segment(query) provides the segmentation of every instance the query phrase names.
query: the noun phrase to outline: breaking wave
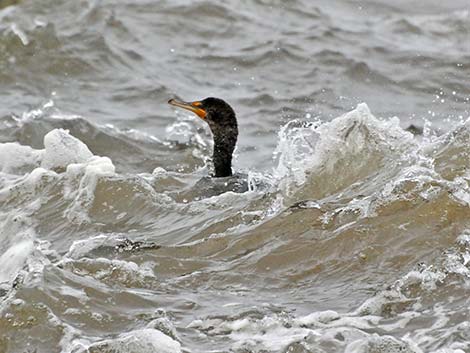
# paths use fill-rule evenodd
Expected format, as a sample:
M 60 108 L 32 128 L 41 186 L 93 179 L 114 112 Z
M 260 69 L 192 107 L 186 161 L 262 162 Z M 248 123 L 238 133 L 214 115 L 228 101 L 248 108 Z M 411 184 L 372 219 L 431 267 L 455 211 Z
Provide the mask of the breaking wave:
M 375 118 L 365 104 L 331 121 L 291 121 L 280 129 L 272 171 L 248 170 L 249 190 L 243 193 L 225 192 L 218 195 L 194 193 L 198 181 L 210 170 L 209 136 L 180 121 L 169 126 L 167 142 L 139 132 L 125 133 L 112 127 L 94 125 L 79 117 L 68 117 L 49 111 L 50 105 L 20 118 L 4 118 L 10 129 L 3 131 L 19 141 L 0 143 L 1 172 L 0 177 L 0 252 L 2 311 L 0 330 L 11 334 L 0 343 L 7 347 L 23 347 L 12 333 L 20 326 L 52 333 L 64 352 L 149 350 L 159 348 L 166 352 L 180 352 L 190 341 L 208 349 L 219 349 L 222 341 L 236 351 L 332 352 L 463 352 L 470 349 L 465 292 L 469 282 L 470 176 L 468 172 L 470 125 L 468 121 L 442 136 L 428 134 L 419 139 L 401 128 L 398 119 L 382 120 Z M 158 145 L 161 151 L 176 151 L 182 167 L 172 170 L 167 162 L 156 159 L 151 172 L 137 171 L 138 162 L 156 157 L 150 146 Z M 182 305 L 195 305 L 195 318 L 180 321 L 154 309 L 165 305 L 175 310 Z M 305 303 L 297 314 L 291 306 L 275 299 L 286 294 Z M 136 323 L 130 324 L 125 313 L 108 316 L 115 304 L 128 306 Z M 103 340 L 96 325 L 109 324 L 115 334 Z M 216 300 L 221 306 L 216 313 L 211 313 L 210 300 Z M 193 290 L 206 293 L 185 304 Z M 70 303 L 65 306 L 58 304 L 57 297 Z M 21 138 L 28 134 L 32 147 Z M 413 325 L 418 319 L 421 323 L 418 330 Z M 172 296 L 174 304 L 163 303 Z

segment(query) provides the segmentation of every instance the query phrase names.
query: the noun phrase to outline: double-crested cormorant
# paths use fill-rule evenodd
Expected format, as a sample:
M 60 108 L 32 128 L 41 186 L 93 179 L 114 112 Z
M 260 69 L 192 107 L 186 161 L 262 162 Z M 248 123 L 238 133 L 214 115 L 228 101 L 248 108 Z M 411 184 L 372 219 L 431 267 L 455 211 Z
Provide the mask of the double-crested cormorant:
M 202 119 L 207 122 L 213 135 L 214 144 L 213 157 L 214 170 L 215 172 L 214 177 L 225 177 L 232 176 L 232 167 L 231 169 L 232 155 L 237 141 L 238 133 L 238 127 L 235 113 L 231 106 L 223 100 L 218 98 L 209 97 L 201 101 L 188 102 L 184 102 L 173 99 L 169 100 L 168 103 L 193 112 Z

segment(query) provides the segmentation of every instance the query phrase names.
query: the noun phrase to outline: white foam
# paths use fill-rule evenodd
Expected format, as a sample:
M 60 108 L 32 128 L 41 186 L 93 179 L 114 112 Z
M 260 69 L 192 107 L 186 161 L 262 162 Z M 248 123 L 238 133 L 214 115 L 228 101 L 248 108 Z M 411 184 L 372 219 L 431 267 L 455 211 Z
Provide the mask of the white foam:
M 109 245 L 111 240 L 108 236 L 102 235 L 97 236 L 93 237 L 82 240 L 74 241 L 70 247 L 69 251 L 67 253 L 64 258 L 74 259 L 78 259 L 85 256 L 86 254 L 99 247 L 105 245 Z M 115 244 L 115 242 L 111 242 L 111 244 Z
M 171 322 L 166 316 L 166 314 L 167 313 L 163 313 L 166 317 L 161 317 L 153 320 L 145 326 L 147 327 L 145 328 L 156 329 L 160 331 L 166 335 L 177 341 L 181 341 L 178 336 L 177 332 L 175 328 Z
M 72 203 L 65 212 L 65 216 L 71 221 L 75 223 L 90 222 L 87 212 L 94 202 L 95 190 L 99 179 L 108 176 L 113 176 L 115 172 L 115 168 L 111 160 L 107 157 L 92 156 L 85 163 L 69 164 L 66 170 L 66 182 L 64 186 L 64 198 L 72 200 Z
M 390 336 L 381 336 L 374 334 L 365 338 L 357 340 L 351 343 L 346 347 L 345 352 L 354 353 L 368 353 L 372 352 L 389 353 L 422 353 L 422 350 L 415 347 L 413 347 L 406 342 L 402 341 Z
M 6 173 L 10 173 L 15 174 L 24 173 L 26 168 L 32 169 L 38 166 L 41 162 L 42 157 L 44 152 L 41 150 L 36 150 L 28 146 L 24 146 L 17 143 L 4 143 L 0 145 L 0 171 Z
M 110 166 L 109 160 L 103 162 L 103 160 L 93 159 L 93 154 L 83 142 L 69 134 L 68 130 L 58 129 L 54 129 L 44 136 L 44 142 L 45 150 L 38 150 L 16 143 L 6 143 L 0 144 L 0 159 L 2 162 L 0 166 L 0 171 L 6 173 L 22 174 L 40 166 L 44 169 L 55 170 L 65 170 L 70 164 L 81 164 L 89 162 L 90 169 L 94 168 L 98 172 L 110 171 L 114 172 L 114 167 Z
M 103 282 L 112 283 L 118 282 L 122 285 L 126 285 L 130 287 L 151 287 L 155 284 L 156 278 L 152 268 L 156 265 L 152 262 L 145 262 L 139 265 L 134 262 L 115 259 L 110 260 L 106 258 L 90 258 L 84 257 L 84 258 L 73 260 L 66 258 L 61 262 L 64 268 L 82 275 L 86 274 L 88 276 Z
M 320 352 L 324 344 L 328 345 L 329 351 L 359 353 L 379 352 L 384 353 L 424 353 L 412 338 L 381 335 L 373 332 L 385 324 L 384 328 L 389 328 L 390 321 L 380 316 L 360 316 L 357 312 L 343 314 L 329 310 L 321 312 L 314 312 L 306 316 L 295 318 L 286 313 L 279 315 L 274 314 L 260 318 L 246 317 L 233 320 L 220 318 L 211 318 L 195 320 L 187 327 L 200 330 L 209 337 L 225 335 L 231 339 L 230 349 L 237 350 L 260 352 L 265 351 L 279 351 L 290 352 L 293 347 L 305 344 L 310 350 L 315 351 L 316 346 Z M 410 312 L 404 314 L 395 325 L 402 328 L 403 321 L 407 323 L 413 318 L 415 313 Z
M 293 318 L 286 315 L 280 315 L 266 316 L 260 319 L 248 317 L 241 318 L 234 320 L 226 320 L 219 318 L 213 318 L 194 320 L 188 327 L 201 330 L 208 335 L 228 335 L 233 343 L 231 348 L 235 350 L 244 350 L 260 352 L 264 350 L 273 351 L 289 351 L 288 346 L 292 344 L 306 342 L 313 347 L 325 342 L 331 343 L 331 351 L 341 351 L 348 344 L 361 339 L 366 339 L 369 335 L 365 330 L 373 329 L 377 324 L 380 318 L 375 316 L 359 317 L 346 314 L 339 314 L 333 311 L 325 311 L 323 312 L 316 312 L 300 318 Z M 338 340 L 339 335 L 342 339 Z
M 19 38 L 24 46 L 27 46 L 30 42 L 25 32 L 21 29 L 20 29 L 16 23 L 14 23 L 10 25 L 10 27 L 11 31 Z
M 158 330 L 147 328 L 145 329 L 132 331 L 118 336 L 117 338 L 102 341 L 92 344 L 87 351 L 95 349 L 107 351 L 111 351 L 117 353 L 127 353 L 131 352 L 148 353 L 181 353 L 181 344 Z
M 79 223 L 89 221 L 87 211 L 93 202 L 95 189 L 99 179 L 106 176 L 111 176 L 115 174 L 115 168 L 111 160 L 107 157 L 94 156 L 85 144 L 78 139 L 70 135 L 67 130 L 59 129 L 54 129 L 44 136 L 45 150 L 35 150 L 28 146 L 24 146 L 14 143 L 0 144 L 0 160 L 2 160 L 1 171 L 9 173 L 18 173 L 31 172 L 19 180 L 15 180 L 11 183 L 6 183 L 0 194 L 7 198 L 12 190 L 26 190 L 34 191 L 40 183 L 45 175 L 64 179 L 64 198 L 72 201 L 65 214 L 71 221 Z
M 59 293 L 63 296 L 68 296 L 73 297 L 78 299 L 80 303 L 86 303 L 89 299 L 89 298 L 84 289 L 76 289 L 72 287 L 63 285 L 64 286 L 59 286 L 58 289 Z
M 23 146 L 16 143 L 10 143 L 0 144 L 0 158 L 2 162 L 0 171 L 6 173 L 15 173 L 15 175 L 26 173 L 21 179 L 12 179 L 9 174 L 3 176 L 0 197 L 5 198 L 19 194 L 36 193 L 44 183 L 45 176 L 63 180 L 63 195 L 65 199 L 71 201 L 65 212 L 65 216 L 71 221 L 80 223 L 89 221 L 88 210 L 93 204 L 95 191 L 99 178 L 115 175 L 115 168 L 111 160 L 107 157 L 94 156 L 85 144 L 78 139 L 70 135 L 67 130 L 59 129 L 54 129 L 44 136 L 45 150 L 36 150 L 28 146 Z M 30 205 L 31 207 L 35 201 L 39 207 L 42 201 L 39 196 Z
M 34 245 L 32 239 L 26 239 L 19 242 L 7 249 L 0 257 L 0 283 L 5 282 L 11 282 L 17 275 L 19 270 L 23 267 L 27 260 L 31 255 L 34 249 Z
M 14 280 L 21 272 L 24 268 L 29 273 L 34 275 L 42 273 L 43 267 L 49 261 L 41 254 L 41 250 L 37 250 L 36 235 L 34 228 L 34 222 L 30 215 L 36 211 L 41 204 L 34 197 L 31 203 L 22 206 L 20 210 L 6 210 L 6 212 L 0 212 L 0 282 L 10 282 Z M 0 196 L 7 194 L 7 190 L 2 190 Z M 30 185 L 28 181 L 23 181 L 25 185 Z M 30 277 L 29 282 L 34 278 Z
M 59 129 L 54 129 L 44 136 L 45 153 L 41 165 L 44 168 L 49 169 L 66 168 L 69 164 L 76 163 L 83 163 L 90 159 L 93 155 L 86 145 L 78 139 L 70 135 L 67 130 Z
M 306 326 L 311 326 L 317 323 L 326 324 L 334 320 L 338 320 L 340 317 L 338 313 L 334 311 L 330 310 L 325 311 L 321 312 L 316 312 L 301 318 L 297 319 L 296 321 L 299 325 Z

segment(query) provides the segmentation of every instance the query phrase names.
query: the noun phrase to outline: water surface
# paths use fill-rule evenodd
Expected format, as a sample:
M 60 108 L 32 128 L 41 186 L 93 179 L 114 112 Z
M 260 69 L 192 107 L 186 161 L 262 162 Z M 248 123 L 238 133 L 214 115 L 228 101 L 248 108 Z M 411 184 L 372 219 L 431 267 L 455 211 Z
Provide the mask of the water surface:
M 76 1 L 0 1 L 0 348 L 0 352 L 415 352 L 462 353 L 470 350 L 469 300 L 470 218 L 470 112 L 470 9 L 467 1 L 289 1 Z M 241 131 L 233 169 L 246 174 L 251 188 L 247 193 L 205 193 L 199 181 L 211 172 L 212 139 L 205 123 L 166 104 L 171 97 L 193 100 L 215 95 L 225 99 L 236 109 Z M 405 130 L 411 123 L 424 131 L 418 137 Z

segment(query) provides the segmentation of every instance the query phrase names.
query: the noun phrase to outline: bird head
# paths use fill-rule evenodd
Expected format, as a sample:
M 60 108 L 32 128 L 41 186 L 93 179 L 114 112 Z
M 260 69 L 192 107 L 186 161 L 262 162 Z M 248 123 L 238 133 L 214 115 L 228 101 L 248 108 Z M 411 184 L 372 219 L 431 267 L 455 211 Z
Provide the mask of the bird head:
M 226 102 L 220 98 L 208 97 L 203 100 L 191 102 L 185 102 L 174 99 L 169 100 L 168 103 L 175 106 L 188 110 L 194 113 L 203 120 L 207 122 L 213 132 L 219 132 L 217 130 L 237 126 L 235 113 L 231 106 Z

